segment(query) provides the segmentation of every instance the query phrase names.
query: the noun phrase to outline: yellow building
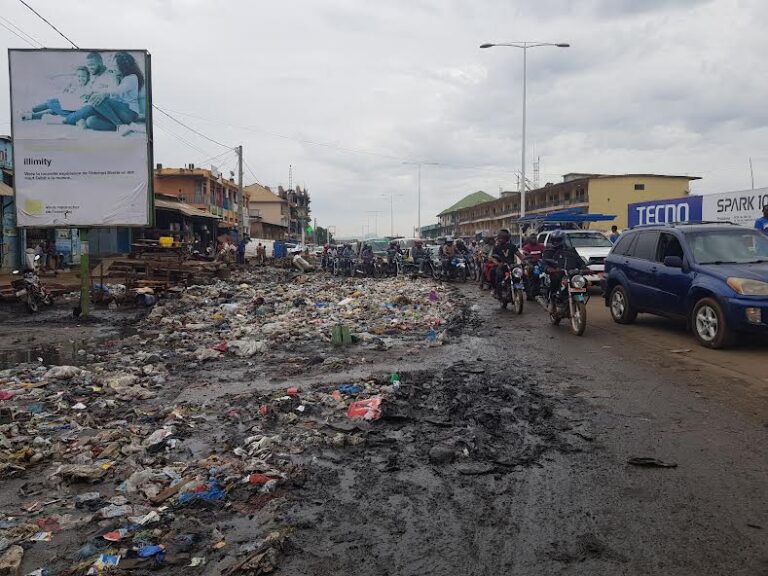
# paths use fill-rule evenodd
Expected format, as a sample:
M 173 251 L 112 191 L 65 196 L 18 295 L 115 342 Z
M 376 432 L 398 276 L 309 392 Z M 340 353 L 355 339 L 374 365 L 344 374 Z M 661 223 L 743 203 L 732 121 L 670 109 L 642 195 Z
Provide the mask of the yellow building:
M 592 225 L 593 229 L 608 231 L 613 224 L 623 231 L 628 225 L 628 205 L 632 203 L 688 196 L 690 192 L 690 181 L 701 178 L 692 176 L 641 174 L 605 175 L 595 174 L 572 173 L 564 175 L 562 183 L 548 183 L 543 187 L 525 192 L 526 215 L 545 214 L 555 211 L 570 209 L 592 214 L 599 213 L 616 215 L 614 222 L 602 222 Z M 520 205 L 519 193 L 504 193 L 502 197 L 468 206 L 451 213 L 452 220 L 450 233 L 467 237 L 478 234 L 491 235 L 501 228 L 517 229 L 516 221 L 519 217 Z

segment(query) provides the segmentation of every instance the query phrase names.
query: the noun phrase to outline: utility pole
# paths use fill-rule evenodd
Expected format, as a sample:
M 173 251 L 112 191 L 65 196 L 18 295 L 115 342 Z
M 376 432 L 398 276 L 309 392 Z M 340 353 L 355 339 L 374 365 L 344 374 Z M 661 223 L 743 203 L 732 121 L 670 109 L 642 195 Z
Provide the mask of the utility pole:
M 750 156 L 749 161 L 750 170 L 751 178 L 751 187 L 753 191 L 755 188 L 754 175 L 752 158 Z
M 395 237 L 394 228 L 394 197 L 397 196 L 401 198 L 402 194 L 395 194 L 390 192 L 389 194 L 385 194 L 381 197 L 385 198 L 389 197 L 390 203 L 390 237 Z
M 88 228 L 80 228 L 79 233 L 81 251 L 80 264 L 81 285 L 80 306 L 80 312 L 82 317 L 86 317 L 89 315 L 90 299 L 90 280 L 89 251 Z
M 238 219 L 238 228 L 243 227 L 240 236 L 242 238 L 250 231 L 246 229 L 246 226 L 243 209 L 247 210 L 248 208 L 243 206 L 244 202 L 243 183 L 243 147 L 241 145 L 236 148 L 236 152 L 238 157 L 238 205 L 239 209 L 237 217 Z

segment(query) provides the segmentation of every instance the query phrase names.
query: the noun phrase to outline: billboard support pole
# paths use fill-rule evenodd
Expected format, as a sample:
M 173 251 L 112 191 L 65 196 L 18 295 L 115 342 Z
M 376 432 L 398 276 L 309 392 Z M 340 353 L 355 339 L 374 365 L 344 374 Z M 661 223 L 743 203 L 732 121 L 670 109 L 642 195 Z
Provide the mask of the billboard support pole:
M 89 229 L 82 227 L 79 231 L 81 250 L 80 267 L 81 285 L 80 302 L 81 316 L 86 318 L 89 314 L 90 296 L 90 277 L 89 254 L 89 248 L 88 235 Z

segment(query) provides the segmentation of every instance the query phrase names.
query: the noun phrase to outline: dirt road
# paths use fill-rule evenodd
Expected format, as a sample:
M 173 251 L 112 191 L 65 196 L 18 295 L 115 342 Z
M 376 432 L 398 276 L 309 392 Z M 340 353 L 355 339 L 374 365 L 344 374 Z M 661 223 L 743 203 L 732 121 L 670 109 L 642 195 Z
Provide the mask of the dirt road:
M 458 286 L 465 319 L 447 333 L 445 344 L 380 350 L 352 347 L 346 355 L 359 361 L 328 370 L 322 357 L 341 354 L 319 344 L 306 351 L 301 370 L 280 356 L 281 374 L 266 371 L 262 361 L 227 357 L 206 366 L 189 366 L 177 347 L 142 338 L 120 350 L 141 346 L 168 378 L 155 399 L 137 404 L 135 427 L 156 428 L 173 417 L 179 439 L 159 452 L 142 454 L 133 467 L 161 462 L 185 470 L 234 468 L 223 502 L 190 510 L 177 504 L 162 512 L 154 541 L 169 545 L 163 565 L 153 569 L 166 574 L 257 573 L 266 566 L 286 575 L 612 575 L 768 575 L 768 385 L 758 363 L 768 349 L 762 342 L 732 351 L 705 352 L 673 323 L 642 318 L 634 327 L 615 326 L 597 298 L 590 304 L 588 333 L 577 339 L 564 327 L 549 327 L 544 312 L 530 302 L 522 317 L 499 309 L 494 299 L 470 286 Z M 52 349 L 44 362 L 89 364 L 104 340 L 131 328 L 129 315 L 112 322 L 107 315 L 84 327 L 51 310 L 29 321 L 9 316 L 14 333 L 0 334 L 7 364 L 16 353 Z M 28 544 L 23 570 L 69 563 L 85 540 L 104 550 L 101 534 L 120 525 L 103 519 L 98 527 L 82 525 L 49 543 Z M 381 419 L 370 423 L 350 424 L 329 394 L 350 381 L 385 393 Z M 242 484 L 236 455 L 257 440 L 281 446 L 271 454 L 250 451 L 285 476 L 276 491 L 259 493 Z M 4 482 L 0 504 L 7 515 L 18 514 L 18 498 L 62 499 L 62 513 L 69 511 L 70 491 L 41 479 L 24 477 Z M 110 498 L 125 472 L 119 465 L 115 477 L 94 487 Z M 303 390 L 299 398 L 283 399 L 287 385 Z M 401 374 L 401 386 L 385 386 L 392 372 Z M 189 569 L 190 556 L 206 559 L 197 569 Z M 256 557 L 262 568 L 237 569 Z
M 484 414 L 470 414 L 464 424 L 437 438 L 431 426 L 418 425 L 423 407 L 432 405 L 439 421 L 450 416 L 452 408 L 414 398 L 415 415 L 401 421 L 382 424 L 381 441 L 372 443 L 353 463 L 329 463 L 307 483 L 313 506 L 297 503 L 290 518 L 299 518 L 294 551 L 280 570 L 286 574 L 570 574 L 747 575 L 768 573 L 768 460 L 766 446 L 768 411 L 764 386 L 740 376 L 732 381 L 720 376 L 722 367 L 710 361 L 697 367 L 688 353 L 672 353 L 670 349 L 696 347 L 686 336 L 663 327 L 650 330 L 670 332 L 655 340 L 641 333 L 642 323 L 622 336 L 593 303 L 591 325 L 585 338 L 575 338 L 564 329 L 547 326 L 544 312 L 532 306 L 520 317 L 496 310 L 494 301 L 467 288 L 482 321 L 474 332 L 441 350 L 447 370 L 432 373 L 432 385 L 455 397 L 459 411 L 475 402 Z M 520 429 L 497 431 L 507 450 L 478 462 L 437 461 L 429 456 L 446 443 L 476 442 L 478 425 L 511 415 L 529 431 L 521 437 L 539 448 L 520 461 Z M 632 457 L 651 457 L 677 466 L 673 468 L 644 468 L 627 464 Z M 455 362 L 478 362 L 487 372 L 456 377 Z M 533 403 L 553 418 L 514 412 Z M 516 400 L 497 386 L 504 382 L 518 391 Z M 504 454 L 519 461 L 515 466 L 499 466 Z M 725 357 L 759 352 L 723 352 Z

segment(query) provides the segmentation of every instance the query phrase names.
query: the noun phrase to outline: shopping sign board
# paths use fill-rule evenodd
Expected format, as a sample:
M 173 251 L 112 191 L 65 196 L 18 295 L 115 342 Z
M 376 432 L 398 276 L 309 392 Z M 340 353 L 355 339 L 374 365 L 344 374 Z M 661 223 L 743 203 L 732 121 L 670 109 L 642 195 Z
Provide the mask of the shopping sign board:
M 725 221 L 749 227 L 753 227 L 756 220 L 762 216 L 762 210 L 764 206 L 768 206 L 768 188 L 707 195 L 703 196 L 703 219 L 709 221 Z
M 10 49 L 9 61 L 17 223 L 19 227 L 56 227 L 145 226 L 150 224 L 152 212 L 151 79 L 149 53 L 143 50 L 82 50 L 56 49 L 24 50 Z
M 681 198 L 634 203 L 628 205 L 628 223 L 630 228 L 641 225 L 660 224 L 676 222 L 681 223 L 702 220 L 702 196 L 689 196 Z

